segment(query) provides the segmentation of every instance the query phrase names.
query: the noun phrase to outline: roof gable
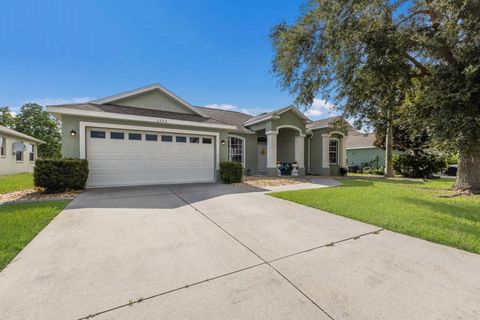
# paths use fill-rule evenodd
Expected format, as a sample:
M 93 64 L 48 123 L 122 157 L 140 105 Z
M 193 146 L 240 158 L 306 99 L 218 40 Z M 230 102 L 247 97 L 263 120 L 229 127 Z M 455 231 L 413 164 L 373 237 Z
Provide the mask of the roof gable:
M 152 109 L 164 111 L 199 115 L 201 116 L 205 116 L 201 111 L 197 110 L 191 105 L 159 84 L 154 84 L 148 86 L 99 99 L 92 101 L 95 104 L 110 104 L 148 109 Z
M 310 120 L 301 112 L 295 107 L 293 106 L 289 106 L 284 108 L 283 108 L 272 111 L 267 113 L 263 113 L 259 115 L 253 117 L 243 123 L 244 126 L 247 126 L 255 124 L 261 122 L 273 119 L 273 120 L 278 119 L 279 119 L 280 115 L 289 111 L 291 111 L 297 115 L 300 119 L 306 123 L 310 122 Z
M 17 138 L 26 140 L 31 142 L 35 142 L 39 144 L 43 144 L 44 142 L 40 140 L 25 134 L 19 132 L 4 126 L 0 125 L 0 136 L 11 136 Z

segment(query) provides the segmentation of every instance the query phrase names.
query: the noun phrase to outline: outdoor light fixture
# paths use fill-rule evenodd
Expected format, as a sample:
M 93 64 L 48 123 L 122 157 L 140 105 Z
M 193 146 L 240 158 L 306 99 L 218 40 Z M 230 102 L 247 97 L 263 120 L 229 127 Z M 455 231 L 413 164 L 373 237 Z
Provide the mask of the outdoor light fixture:
M 225 140 L 221 140 L 221 144 L 224 145 L 225 145 L 226 141 L 225 143 Z
M 76 136 L 76 134 L 77 134 L 75 130 L 72 129 L 70 132 L 70 135 L 73 136 L 71 137 Z

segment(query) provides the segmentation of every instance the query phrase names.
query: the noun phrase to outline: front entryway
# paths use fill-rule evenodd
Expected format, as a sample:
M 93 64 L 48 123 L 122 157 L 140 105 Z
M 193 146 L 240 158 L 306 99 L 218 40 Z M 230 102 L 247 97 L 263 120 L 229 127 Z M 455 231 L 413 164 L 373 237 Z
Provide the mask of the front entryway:
M 267 164 L 267 143 L 265 142 L 258 142 L 257 151 L 258 154 L 257 159 L 257 166 L 258 174 L 266 174 Z
M 196 182 L 213 182 L 215 178 L 214 144 L 216 138 L 209 136 L 160 132 L 136 131 L 118 129 L 90 128 L 86 131 L 87 155 L 90 171 L 87 187 L 139 185 Z

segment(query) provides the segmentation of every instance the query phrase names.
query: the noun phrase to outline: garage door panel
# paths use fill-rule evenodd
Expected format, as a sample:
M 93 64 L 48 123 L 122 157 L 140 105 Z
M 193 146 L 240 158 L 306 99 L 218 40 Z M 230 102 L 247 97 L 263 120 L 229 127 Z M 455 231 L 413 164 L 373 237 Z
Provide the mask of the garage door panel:
M 131 185 L 194 182 L 209 182 L 214 180 L 214 144 L 205 144 L 201 143 L 203 136 L 193 135 L 177 135 L 188 139 L 186 143 L 176 142 L 176 134 L 153 132 L 146 132 L 115 129 L 89 129 L 87 131 L 87 158 L 89 162 L 90 173 L 88 183 L 89 187 L 99 186 Z M 105 138 L 91 138 L 90 130 L 105 131 Z M 124 139 L 110 139 L 110 131 L 124 132 Z M 141 133 L 142 140 L 129 140 L 129 133 Z M 158 141 L 145 141 L 146 134 L 158 135 Z M 161 135 L 172 136 L 172 142 L 161 141 Z M 190 137 L 200 138 L 200 143 L 190 143 Z

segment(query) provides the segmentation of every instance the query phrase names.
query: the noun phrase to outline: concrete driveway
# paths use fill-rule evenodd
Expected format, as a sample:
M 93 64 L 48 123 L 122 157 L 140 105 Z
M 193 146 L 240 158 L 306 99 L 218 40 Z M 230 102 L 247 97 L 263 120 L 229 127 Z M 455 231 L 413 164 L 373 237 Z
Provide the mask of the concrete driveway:
M 202 184 L 89 190 L 80 196 L 34 239 L 0 275 L 0 318 L 8 319 L 171 319 L 480 319 L 480 256 L 390 232 L 368 225 L 265 195 L 264 190 L 213 184 Z

